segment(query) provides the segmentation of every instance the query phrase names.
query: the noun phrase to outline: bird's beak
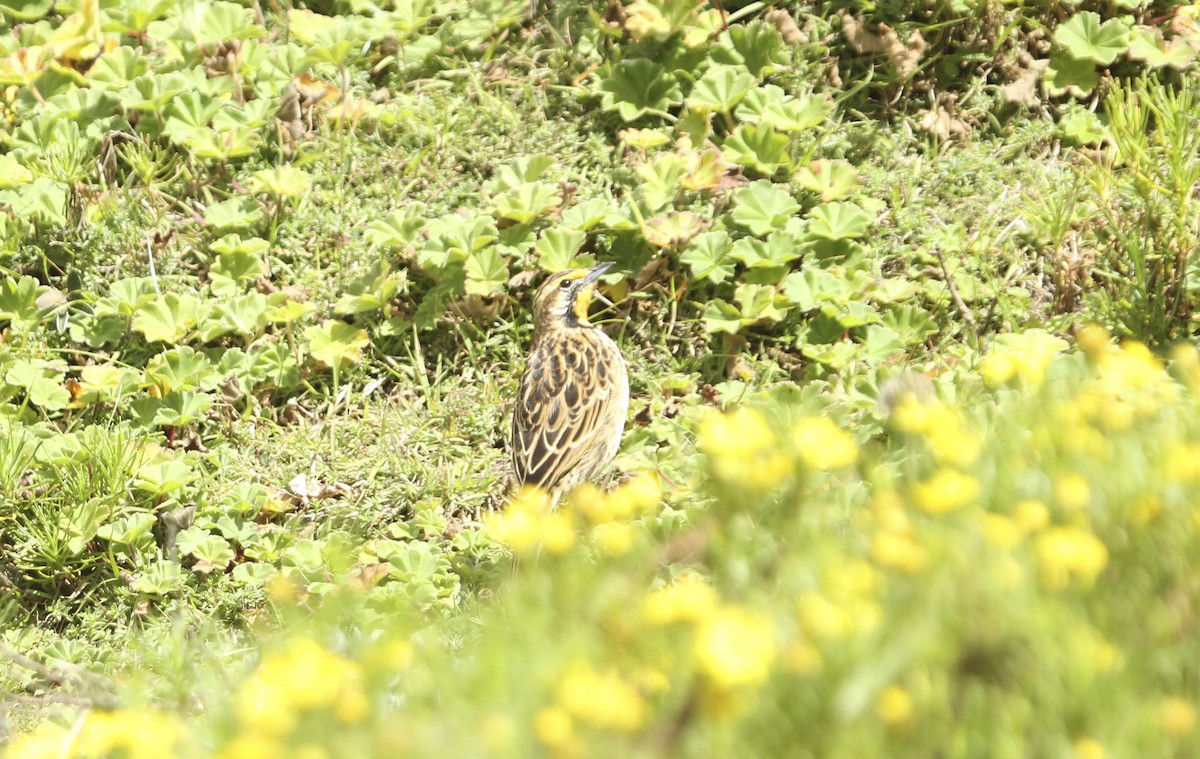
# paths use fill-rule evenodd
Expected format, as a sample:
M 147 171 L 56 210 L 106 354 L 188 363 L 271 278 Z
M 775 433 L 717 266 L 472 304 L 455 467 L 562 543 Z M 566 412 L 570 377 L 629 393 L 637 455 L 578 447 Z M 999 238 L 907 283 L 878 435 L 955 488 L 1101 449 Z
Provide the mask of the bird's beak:
M 587 285 L 595 282 L 609 269 L 613 266 L 613 262 L 604 262 L 592 267 L 589 271 L 580 281 L 580 285 Z

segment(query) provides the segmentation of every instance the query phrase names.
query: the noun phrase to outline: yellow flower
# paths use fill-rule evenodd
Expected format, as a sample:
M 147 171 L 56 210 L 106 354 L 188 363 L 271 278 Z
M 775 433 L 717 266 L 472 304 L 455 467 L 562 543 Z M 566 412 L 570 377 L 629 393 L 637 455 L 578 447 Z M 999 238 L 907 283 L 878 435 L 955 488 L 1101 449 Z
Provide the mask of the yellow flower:
M 1016 522 L 1021 529 L 1028 533 L 1035 532 L 1045 527 L 1049 522 L 1049 510 L 1043 502 L 1035 499 L 1026 499 L 1017 503 L 1014 508 Z
M 235 735 L 216 755 L 216 759 L 282 759 L 291 752 L 286 752 L 282 743 L 274 736 L 255 731 Z
M 642 602 L 642 616 L 649 624 L 662 625 L 680 622 L 698 622 L 710 616 L 717 608 L 719 601 L 718 593 L 697 575 L 687 574 L 677 579 L 673 584 L 661 587 L 650 592 Z
M 527 555 L 542 547 L 552 554 L 564 554 L 574 546 L 576 538 L 574 525 L 570 512 L 564 510 L 552 511 L 545 493 L 536 488 L 524 488 L 513 500 L 504 511 L 491 515 L 485 522 L 485 526 L 498 541 L 508 545 L 517 555 Z
M 1090 586 L 1107 564 L 1108 553 L 1105 545 L 1091 533 L 1075 527 L 1053 527 L 1037 537 L 1036 551 L 1043 578 L 1047 586 L 1053 589 L 1065 589 L 1076 577 L 1084 586 Z
M 160 757 L 173 755 L 183 728 L 174 717 L 156 712 L 133 709 L 121 709 L 112 712 L 96 711 L 89 712 L 78 737 L 76 745 L 87 749 L 88 755 L 96 756 L 119 753 L 130 759 L 156 759 Z
M 534 733 L 543 744 L 552 748 L 562 747 L 571 744 L 574 739 L 574 730 L 571 715 L 561 706 L 554 705 L 542 708 L 534 717 L 533 723 Z
M 775 487 L 793 473 L 792 459 L 779 449 L 776 437 L 762 413 L 753 409 L 742 407 L 728 413 L 711 412 L 701 421 L 698 434 L 699 446 L 709 456 L 716 478 L 729 483 L 764 492 Z
M 662 492 L 657 476 L 650 472 L 641 472 L 606 494 L 594 485 L 585 485 L 576 489 L 571 498 L 571 506 L 591 523 L 598 523 L 632 519 L 650 510 L 661 502 Z
M 928 566 L 929 556 L 925 548 L 914 541 L 908 534 L 892 532 L 876 532 L 872 538 L 871 553 L 874 560 L 883 565 L 910 574 L 922 571 Z
M 975 478 L 952 469 L 944 468 L 937 471 L 931 478 L 913 487 L 914 499 L 918 507 L 931 514 L 942 514 L 962 507 L 976 500 L 980 494 L 981 486 Z
M 769 619 L 736 606 L 724 606 L 705 618 L 697 629 L 694 651 L 700 671 L 716 686 L 723 689 L 760 684 L 768 678 L 775 655 L 775 641 L 774 632 Z
M 787 648 L 785 664 L 790 671 L 796 674 L 809 674 L 820 669 L 822 662 L 822 658 L 818 649 L 810 643 L 804 642 L 798 642 Z
M 617 556 L 624 555 L 632 548 L 634 540 L 634 527 L 628 523 L 614 522 L 610 522 L 597 525 L 591 529 L 591 537 L 594 543 L 608 555 Z
M 74 737 L 64 729 L 50 723 L 42 723 L 33 732 L 15 735 L 8 744 L 3 755 L 7 759 L 60 759 L 65 756 L 72 756 L 69 752 Z
M 558 702 L 570 715 L 582 722 L 597 728 L 625 732 L 635 731 L 644 724 L 648 709 L 647 704 L 637 689 L 623 679 L 615 672 L 598 673 L 588 665 L 582 664 L 571 668 L 559 683 Z
M 792 435 L 792 441 L 802 462 L 810 469 L 821 470 L 830 470 L 848 467 L 854 464 L 858 456 L 858 448 L 852 436 L 827 417 L 817 417 L 804 420 L 798 424 Z
M 882 691 L 877 698 L 875 704 L 877 714 L 886 725 L 894 727 L 907 723 L 911 718 L 914 710 L 912 700 L 908 693 L 903 688 L 896 686 L 889 686 Z
M 798 616 L 801 627 L 810 637 L 835 639 L 847 637 L 857 632 L 866 632 L 876 628 L 881 617 L 881 611 L 877 603 L 872 600 L 863 598 L 842 597 L 836 602 L 820 592 L 805 592 L 798 600 Z
M 1075 741 L 1073 745 L 1073 751 L 1074 759 L 1104 759 L 1105 755 L 1105 751 L 1103 745 L 1099 742 L 1090 738 L 1082 738 Z
M 1054 484 L 1055 499 L 1063 507 L 1071 511 L 1083 509 L 1087 504 L 1091 496 L 1090 487 L 1087 481 L 1080 475 L 1073 473 L 1068 473 L 1058 477 Z
M 1069 347 L 1066 341 L 1040 330 L 1029 330 L 1019 333 L 1005 335 L 998 339 L 1000 345 L 981 362 L 980 369 L 985 381 L 991 385 L 1004 384 L 1015 377 L 1027 385 L 1035 387 L 1041 383 L 1048 367 L 1055 357 Z
M 289 641 L 280 648 L 266 652 L 255 671 L 243 682 L 235 696 L 239 721 L 244 725 L 271 735 L 283 735 L 292 731 L 299 722 L 299 712 L 318 709 L 329 709 L 337 719 L 350 724 L 361 722 L 368 714 L 370 705 L 363 686 L 365 676 L 361 665 L 327 650 L 316 641 L 306 637 L 298 637 Z
M 982 450 L 982 444 L 978 436 L 968 428 L 961 412 L 937 400 L 924 400 L 907 396 L 897 407 L 891 417 L 892 422 L 899 430 L 922 436 L 929 448 L 930 453 L 937 461 L 963 467 L 969 466 L 976 461 Z
M 1170 697 L 1162 700 L 1159 706 L 1159 722 L 1165 732 L 1172 735 L 1179 736 L 1187 734 L 1195 728 L 1197 719 L 1196 710 L 1188 700 L 1176 697 Z
M 1175 482 L 1187 484 L 1193 484 L 1200 483 L 1200 444 L 1183 442 L 1176 442 L 1168 447 L 1163 456 L 1163 469 L 1167 478 Z
M 1001 548 L 1008 549 L 1015 548 L 1020 542 L 1022 534 L 1019 524 L 1013 519 L 1005 515 L 993 513 L 984 513 L 982 523 L 983 535 L 987 541 Z

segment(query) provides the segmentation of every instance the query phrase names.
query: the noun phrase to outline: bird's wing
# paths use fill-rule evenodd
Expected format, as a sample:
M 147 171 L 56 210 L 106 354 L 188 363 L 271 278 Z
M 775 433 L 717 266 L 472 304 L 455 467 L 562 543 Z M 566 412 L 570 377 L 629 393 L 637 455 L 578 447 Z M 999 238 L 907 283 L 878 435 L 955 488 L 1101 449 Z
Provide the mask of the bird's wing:
M 552 348 L 534 351 L 522 376 L 513 417 L 513 458 L 517 482 L 536 486 L 551 491 L 569 471 L 579 464 L 590 447 L 594 445 L 603 421 L 605 409 L 615 391 L 613 367 L 597 370 L 597 361 L 602 354 L 595 346 L 564 346 L 559 351 Z

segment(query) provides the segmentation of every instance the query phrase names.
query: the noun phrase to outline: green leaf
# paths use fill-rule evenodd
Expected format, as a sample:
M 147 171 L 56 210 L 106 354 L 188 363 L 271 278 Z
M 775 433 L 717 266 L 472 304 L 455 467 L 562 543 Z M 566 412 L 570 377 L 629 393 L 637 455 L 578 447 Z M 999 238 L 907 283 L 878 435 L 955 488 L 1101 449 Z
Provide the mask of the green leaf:
M 71 401 L 71 395 L 62 385 L 59 381 L 41 376 L 28 387 L 28 396 L 30 403 L 48 411 L 54 411 L 61 410 L 67 407 Z
M 586 238 L 585 232 L 572 229 L 549 228 L 544 231 L 534 247 L 539 256 L 538 262 L 541 269 L 551 273 L 587 265 L 587 259 L 576 256 Z
M 791 57 L 780 32 L 772 25 L 756 19 L 748 24 L 731 24 L 720 36 L 717 47 L 713 56 L 719 63 L 739 64 L 755 77 L 759 79 L 786 68 L 790 63 Z
M 835 202 L 820 205 L 810 210 L 808 231 L 811 235 L 828 240 L 856 239 L 865 236 L 874 218 L 865 210 L 856 204 L 848 202 Z
M 766 180 L 758 180 L 737 191 L 734 195 L 734 204 L 732 215 L 735 222 L 749 229 L 752 234 L 762 237 L 776 230 L 782 230 L 789 219 L 793 217 L 801 208 L 788 193 Z
M 689 266 L 695 279 L 702 281 L 707 280 L 720 284 L 734 275 L 734 264 L 729 255 L 731 244 L 728 233 L 720 230 L 703 233 L 695 237 L 681 253 L 680 260 Z
M 50 291 L 49 287 L 42 285 L 31 276 L 25 275 L 16 280 L 7 275 L 0 280 L 0 320 L 7 320 L 17 322 L 32 322 L 41 320 L 42 310 L 38 305 L 38 298 Z
M 733 110 L 737 105 L 757 84 L 755 77 L 738 68 L 731 66 L 716 65 L 709 68 L 693 88 L 685 102 L 688 107 L 696 111 L 705 112 L 727 113 Z
M 822 159 L 813 162 L 796 172 L 796 180 L 804 188 L 819 194 L 825 202 L 845 199 L 861 187 L 856 170 L 851 163 L 841 160 Z
M 335 310 L 338 314 L 349 315 L 366 313 L 384 308 L 395 299 L 407 283 L 407 272 L 393 273 L 388 263 L 383 260 L 378 260 L 359 277 L 347 285 L 346 292 L 338 301 Z
M 238 39 L 247 39 L 261 36 L 266 31 L 255 25 L 253 12 L 248 8 L 223 0 L 208 1 L 195 0 L 185 4 L 178 17 L 179 25 L 172 38 L 179 41 L 192 43 L 202 48 L 210 48 L 220 43 Z
M 207 357 L 190 346 L 179 346 L 156 355 L 147 362 L 145 373 L 146 382 L 154 386 L 163 394 L 181 390 L 214 389 L 220 382 L 223 376 L 216 371 Z
M 1078 96 L 1083 96 L 1091 92 L 1099 83 L 1099 75 L 1093 62 L 1088 60 L 1079 60 L 1066 53 L 1053 55 L 1043 74 L 1046 83 L 1051 93 L 1056 95 L 1069 91 Z
M 484 189 L 489 193 L 496 194 L 515 189 L 523 185 L 536 182 L 543 177 L 554 164 L 554 160 L 551 156 L 539 154 L 517 158 L 504 165 L 497 170 L 495 177 L 484 185 Z
M 509 278 L 509 273 L 506 261 L 494 246 L 472 253 L 463 264 L 466 276 L 465 289 L 468 294 L 484 295 L 503 290 Z
M 1162 31 L 1155 27 L 1139 26 L 1131 30 L 1128 52 L 1131 58 L 1143 61 L 1151 68 L 1157 68 L 1168 66 L 1179 69 L 1185 68 L 1196 58 L 1196 50 L 1180 37 L 1175 37 L 1169 42 L 1164 41 Z
M 192 567 L 193 571 L 205 574 L 226 569 L 235 557 L 235 553 L 224 538 L 212 534 L 207 530 L 192 526 L 180 531 L 177 535 L 176 546 L 181 554 L 193 556 L 196 560 Z
M 185 463 L 176 459 L 164 462 L 144 465 L 137 472 L 134 478 L 134 487 L 156 496 L 167 495 L 184 487 L 196 479 L 197 474 Z
M 371 342 L 365 330 L 340 321 L 329 320 L 321 324 L 308 327 L 304 333 L 309 343 L 309 351 L 315 359 L 332 368 L 360 362 L 363 349 Z
M 521 185 L 496 197 L 493 202 L 494 213 L 498 217 L 512 220 L 520 224 L 529 224 L 562 203 L 557 186 L 546 182 L 534 182 Z
M 130 587 L 135 592 L 148 595 L 167 595 L 181 590 L 183 586 L 180 565 L 174 561 L 163 559 L 156 559 L 144 567 L 142 571 L 136 575 Z
M 587 231 L 602 224 L 612 208 L 609 202 L 602 198 L 591 198 L 564 210 L 559 221 L 558 227 L 565 230 L 572 230 Z
M 283 164 L 257 171 L 252 174 L 248 183 L 249 189 L 255 193 L 264 193 L 276 197 L 300 197 L 309 191 L 311 187 L 311 176 L 306 172 L 287 164 Z
M 1101 24 L 1099 14 L 1089 11 L 1077 13 L 1057 27 L 1055 31 L 1055 41 L 1060 45 L 1074 58 L 1081 61 L 1088 61 L 1107 66 L 1128 49 L 1129 41 L 1129 26 L 1121 19 L 1111 19 Z
M 67 187 L 56 180 L 44 176 L 35 178 L 32 182 L 24 185 L 18 190 L 0 190 L 0 202 L 9 206 L 18 218 L 29 220 L 38 220 L 55 225 L 64 225 L 66 221 L 65 209 L 67 196 Z
M 207 393 L 189 391 L 171 392 L 160 399 L 150 398 L 144 400 L 153 401 L 154 411 L 148 426 L 159 427 L 186 427 L 203 420 L 207 411 L 213 406 L 213 397 Z
M 680 103 L 680 91 L 675 79 L 664 71 L 663 66 L 646 58 L 625 59 L 614 65 L 611 74 L 600 82 L 599 89 L 602 95 L 602 107 L 606 110 L 617 110 L 624 121 L 631 122 L 648 113 L 665 113 L 671 106 Z
M 722 300 L 716 299 L 708 302 L 702 316 L 706 331 L 710 333 L 723 332 L 730 334 L 737 334 L 742 325 L 742 318 L 741 311 L 736 307 Z
M 417 203 L 397 209 L 374 221 L 367 228 L 363 237 L 372 244 L 395 248 L 403 248 L 413 243 L 425 223 L 423 216 L 424 208 Z
M 196 326 L 201 314 L 201 300 L 192 296 L 171 293 L 141 306 L 133 319 L 132 326 L 133 330 L 142 333 L 149 342 L 179 343 Z
M 263 217 L 262 211 L 258 204 L 252 199 L 247 197 L 235 197 L 210 205 L 207 209 L 205 215 L 205 223 L 217 230 L 236 229 L 248 229 L 259 223 Z
M 773 175 L 788 162 L 787 149 L 790 141 L 787 135 L 778 133 L 772 127 L 765 125 L 742 124 L 726 140 L 722 148 L 723 155 L 727 161 L 754 169 L 767 176 Z

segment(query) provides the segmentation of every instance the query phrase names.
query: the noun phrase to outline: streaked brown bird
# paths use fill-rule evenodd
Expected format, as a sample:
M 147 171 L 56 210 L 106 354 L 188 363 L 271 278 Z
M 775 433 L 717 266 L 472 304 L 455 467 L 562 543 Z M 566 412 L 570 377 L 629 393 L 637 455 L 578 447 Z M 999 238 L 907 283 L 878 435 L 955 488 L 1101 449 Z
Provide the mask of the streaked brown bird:
M 589 269 L 566 270 L 552 275 L 538 288 L 533 300 L 534 335 L 527 363 L 520 382 L 512 425 L 512 453 L 517 487 L 533 484 L 549 494 L 551 504 L 578 485 L 602 476 L 618 451 L 629 401 L 627 367 L 615 342 L 588 321 L 588 310 L 597 280 L 612 264 L 604 263 Z

